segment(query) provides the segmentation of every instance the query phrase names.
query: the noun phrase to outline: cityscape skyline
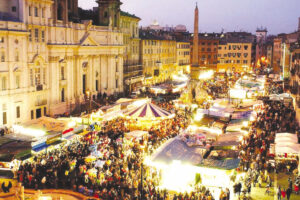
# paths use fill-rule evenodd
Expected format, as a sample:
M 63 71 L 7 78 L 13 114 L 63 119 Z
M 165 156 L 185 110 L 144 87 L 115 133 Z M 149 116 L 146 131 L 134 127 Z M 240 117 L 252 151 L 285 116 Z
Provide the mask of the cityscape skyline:
M 246 0 L 242 1 L 232 0 L 223 1 L 217 0 L 206 1 L 202 0 L 193 0 L 187 5 L 186 1 L 178 0 L 165 0 L 161 1 L 155 0 L 150 1 L 142 0 L 123 0 L 122 10 L 136 15 L 141 18 L 140 26 L 148 26 L 156 20 L 161 26 L 175 26 L 179 24 L 184 24 L 191 33 L 193 30 L 193 12 L 196 2 L 198 3 L 199 11 L 199 32 L 221 32 L 223 29 L 225 32 L 236 31 L 244 31 L 254 33 L 257 28 L 264 27 L 268 29 L 269 34 L 276 34 L 293 32 L 297 29 L 299 13 L 297 11 L 300 5 L 300 1 L 296 0 L 289 0 L 289 3 L 284 4 L 282 0 L 266 0 L 262 1 L 256 0 Z M 98 5 L 94 0 L 79 0 L 79 7 L 86 9 L 90 9 Z M 174 12 L 165 12 L 166 9 L 170 9 Z

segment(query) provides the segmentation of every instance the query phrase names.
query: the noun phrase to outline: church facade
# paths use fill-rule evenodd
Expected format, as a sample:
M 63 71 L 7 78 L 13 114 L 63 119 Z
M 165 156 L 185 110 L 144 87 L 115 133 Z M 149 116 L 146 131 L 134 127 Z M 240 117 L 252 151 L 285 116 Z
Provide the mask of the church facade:
M 0 0 L 0 126 L 9 126 L 46 115 L 54 115 L 72 111 L 74 105 L 85 102 L 87 98 L 96 98 L 99 93 L 113 94 L 123 92 L 123 35 L 120 29 L 120 8 L 121 2 L 117 0 L 99 0 L 96 20 L 80 20 L 78 8 L 78 0 Z

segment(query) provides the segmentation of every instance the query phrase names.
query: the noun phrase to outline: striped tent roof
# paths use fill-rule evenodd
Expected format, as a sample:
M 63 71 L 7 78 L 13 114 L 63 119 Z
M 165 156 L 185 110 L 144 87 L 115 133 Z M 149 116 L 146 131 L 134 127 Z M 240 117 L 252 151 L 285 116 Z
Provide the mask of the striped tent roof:
M 159 107 L 149 102 L 147 102 L 142 105 L 126 112 L 125 111 L 124 115 L 133 118 L 149 118 L 147 119 L 156 118 L 163 118 L 172 117 L 172 115 L 170 112 L 166 111 Z

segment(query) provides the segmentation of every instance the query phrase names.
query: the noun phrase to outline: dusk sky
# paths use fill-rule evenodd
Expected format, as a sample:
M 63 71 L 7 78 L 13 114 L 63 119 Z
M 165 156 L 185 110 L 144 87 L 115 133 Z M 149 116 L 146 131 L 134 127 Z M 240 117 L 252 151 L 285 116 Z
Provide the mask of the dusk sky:
M 123 4 L 121 9 L 136 15 L 142 19 L 140 23 L 141 26 L 147 26 L 155 20 L 157 20 L 161 26 L 169 25 L 170 26 L 180 24 L 186 25 L 191 32 L 193 29 L 194 7 L 196 2 L 198 2 L 199 12 L 199 26 L 200 32 L 220 32 L 222 28 L 226 31 L 240 31 L 255 32 L 256 28 L 262 26 L 267 28 L 270 34 L 287 33 L 295 31 L 298 26 L 298 17 L 300 17 L 300 0 L 122 0 Z M 96 6 L 95 0 L 79 0 L 79 6 L 86 9 Z

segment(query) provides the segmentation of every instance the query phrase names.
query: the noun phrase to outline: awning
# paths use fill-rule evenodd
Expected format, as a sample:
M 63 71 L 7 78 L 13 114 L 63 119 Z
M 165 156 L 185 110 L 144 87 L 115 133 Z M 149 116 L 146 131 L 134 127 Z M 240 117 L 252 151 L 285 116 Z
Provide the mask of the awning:
M 33 151 L 38 152 L 43 150 L 44 149 L 49 147 L 51 145 L 47 145 L 45 141 L 44 143 L 41 143 L 32 148 Z

